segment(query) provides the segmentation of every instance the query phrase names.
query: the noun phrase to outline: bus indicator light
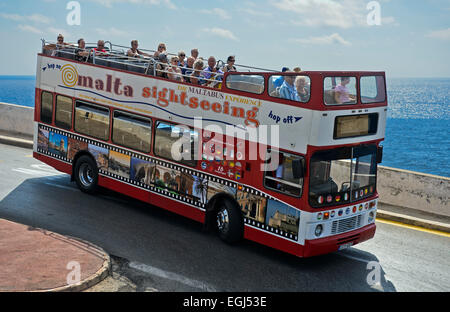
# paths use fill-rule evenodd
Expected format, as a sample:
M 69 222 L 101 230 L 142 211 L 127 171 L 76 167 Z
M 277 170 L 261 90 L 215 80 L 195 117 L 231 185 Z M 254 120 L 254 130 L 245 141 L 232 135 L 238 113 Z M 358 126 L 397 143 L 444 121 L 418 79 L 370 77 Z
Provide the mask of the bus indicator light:
M 322 213 L 318 213 L 317 218 L 317 220 L 321 220 L 322 218 Z
M 354 214 L 357 210 L 357 208 L 358 207 L 354 206 L 352 211 L 353 211 Z
M 333 218 L 335 215 L 335 211 L 333 211 L 330 213 L 330 217 Z
M 339 195 L 337 195 L 335 199 L 337 203 L 338 202 L 341 200 L 341 196 Z
M 327 198 L 327 202 L 330 203 L 332 202 L 333 198 L 331 195 L 328 195 Z
M 319 196 L 317 200 L 319 204 L 322 204 L 324 199 L 323 196 Z
M 343 214 L 343 210 L 342 209 L 338 211 L 338 216 L 342 216 Z
M 329 212 L 325 212 L 323 216 L 324 216 L 324 220 L 328 220 L 330 215 Z
M 362 211 L 363 207 L 362 203 L 359 207 L 359 211 Z

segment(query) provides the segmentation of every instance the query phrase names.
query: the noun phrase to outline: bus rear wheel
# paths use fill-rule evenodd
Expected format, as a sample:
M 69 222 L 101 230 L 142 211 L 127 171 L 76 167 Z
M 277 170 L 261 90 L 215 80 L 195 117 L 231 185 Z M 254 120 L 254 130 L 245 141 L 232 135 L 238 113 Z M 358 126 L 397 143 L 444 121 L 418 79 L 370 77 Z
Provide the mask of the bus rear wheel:
M 74 170 L 74 177 L 78 187 L 81 191 L 89 194 L 93 194 L 97 191 L 98 175 L 98 171 L 96 163 L 91 157 L 84 155 L 79 158 L 76 162 Z
M 222 240 L 228 243 L 235 243 L 241 240 L 243 236 L 243 220 L 241 212 L 238 207 L 227 200 L 222 200 L 219 204 L 216 215 L 216 224 L 219 236 Z

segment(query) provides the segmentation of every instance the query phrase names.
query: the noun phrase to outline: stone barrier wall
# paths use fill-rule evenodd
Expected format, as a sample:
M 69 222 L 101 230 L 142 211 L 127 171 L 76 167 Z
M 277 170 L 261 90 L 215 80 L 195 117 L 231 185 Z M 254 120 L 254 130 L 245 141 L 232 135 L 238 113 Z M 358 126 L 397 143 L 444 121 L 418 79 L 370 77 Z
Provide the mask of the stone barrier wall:
M 34 108 L 15 105 L 12 104 L 0 103 L 0 134 L 8 135 L 20 138 L 29 139 L 31 140 L 33 137 L 33 128 L 34 112 Z

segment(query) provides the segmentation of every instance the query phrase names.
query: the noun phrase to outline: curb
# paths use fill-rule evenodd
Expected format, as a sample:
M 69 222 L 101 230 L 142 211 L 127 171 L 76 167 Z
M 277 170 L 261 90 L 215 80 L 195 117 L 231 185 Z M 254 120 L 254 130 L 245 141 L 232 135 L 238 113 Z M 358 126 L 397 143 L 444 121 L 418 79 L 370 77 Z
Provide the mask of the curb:
M 29 149 L 33 149 L 33 141 L 24 139 L 17 138 L 13 137 L 5 136 L 0 135 L 0 143 Z
M 32 291 L 33 292 L 80 292 L 85 290 L 99 283 L 111 274 L 112 270 L 111 257 L 103 249 L 91 243 L 81 239 L 69 236 L 66 236 L 52 232 L 57 235 L 82 243 L 93 249 L 96 249 L 96 251 L 103 254 L 104 260 L 102 267 L 94 274 L 83 280 L 78 283 L 73 284 L 51 289 L 40 290 Z
M 434 221 L 419 218 L 397 213 L 392 212 L 384 210 L 377 210 L 377 214 L 376 217 L 382 219 L 399 222 L 410 225 L 421 227 L 427 229 L 450 233 L 450 224 Z

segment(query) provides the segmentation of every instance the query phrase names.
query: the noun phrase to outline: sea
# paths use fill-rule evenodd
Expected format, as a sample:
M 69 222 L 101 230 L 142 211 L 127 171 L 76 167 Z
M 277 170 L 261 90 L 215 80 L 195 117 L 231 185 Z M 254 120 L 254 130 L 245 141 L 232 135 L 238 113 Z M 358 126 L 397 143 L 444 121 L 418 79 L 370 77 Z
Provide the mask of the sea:
M 385 140 L 383 144 L 384 149 L 382 166 L 386 166 L 442 176 L 450 177 L 450 78 L 392 78 L 387 80 L 388 100 L 389 106 Z M 35 76 L 0 76 L 0 102 L 34 107 Z

